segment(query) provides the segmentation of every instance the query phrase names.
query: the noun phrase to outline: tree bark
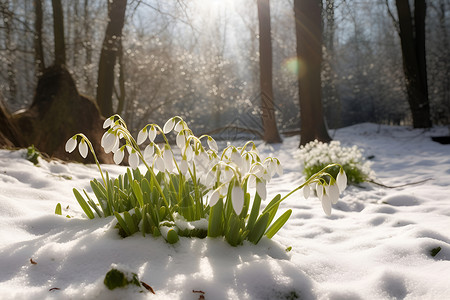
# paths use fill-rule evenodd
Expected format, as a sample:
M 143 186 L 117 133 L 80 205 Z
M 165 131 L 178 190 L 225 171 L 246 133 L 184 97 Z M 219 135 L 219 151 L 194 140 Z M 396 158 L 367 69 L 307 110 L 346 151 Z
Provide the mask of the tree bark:
M 294 9 L 296 25 L 297 55 L 299 67 L 298 74 L 298 80 L 300 107 L 301 129 L 301 134 L 300 145 L 304 145 L 316 139 L 320 141 L 327 142 L 332 141 L 325 125 L 322 106 L 321 77 L 322 51 L 322 15 L 321 17 L 322 6 L 320 0 L 294 0 Z
M 109 21 L 106 30 L 100 57 L 97 86 L 97 101 L 100 111 L 103 116 L 108 117 L 113 114 L 113 109 L 112 98 L 114 86 L 114 69 L 116 62 L 116 60 L 120 46 L 125 18 L 125 12 L 127 4 L 127 0 L 114 0 L 108 4 L 108 11 Z
M 261 96 L 262 120 L 264 131 L 263 140 L 268 143 L 280 143 L 281 139 L 276 125 L 274 101 L 272 81 L 272 54 L 270 14 L 270 5 L 269 0 L 257 0 L 259 27 L 259 41 L 260 63 L 260 76 Z
M 64 39 L 64 18 L 61 0 L 52 0 L 53 16 L 54 41 L 55 65 L 60 67 L 66 65 L 65 37 Z
M 396 0 L 396 4 L 398 15 L 399 30 L 403 60 L 403 67 L 404 71 L 409 105 L 411 110 L 414 128 L 428 128 L 432 126 L 430 114 L 430 108 L 428 96 L 425 43 L 425 27 L 426 5 L 425 0 L 414 0 L 414 17 L 412 17 L 410 5 L 408 0 Z
M 34 0 L 35 16 L 35 31 L 34 42 L 35 58 L 35 62 L 37 69 L 37 74 L 41 74 L 45 68 L 45 62 L 44 57 L 42 32 L 43 22 L 43 13 L 42 4 L 41 0 Z

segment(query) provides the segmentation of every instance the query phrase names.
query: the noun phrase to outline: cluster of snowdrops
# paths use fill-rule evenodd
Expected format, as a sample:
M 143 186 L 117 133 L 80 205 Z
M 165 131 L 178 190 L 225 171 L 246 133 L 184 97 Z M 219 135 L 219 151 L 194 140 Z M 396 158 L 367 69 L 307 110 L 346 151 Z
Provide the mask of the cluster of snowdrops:
M 130 133 L 123 119 L 118 115 L 113 115 L 104 122 L 105 133 L 102 138 L 101 144 L 106 153 L 114 152 L 114 163 L 121 164 L 127 152 L 129 167 L 126 173 L 114 179 L 101 169 L 91 143 L 84 134 L 76 134 L 66 142 L 66 151 L 71 152 L 78 146 L 80 154 L 85 158 L 91 150 L 101 175 L 101 180 L 91 180 L 90 185 L 98 203 L 93 200 L 85 190 L 81 194 L 77 189 L 73 190 L 76 198 L 88 218 L 115 216 L 118 222 L 116 226 L 123 237 L 139 232 L 144 235 L 162 236 L 168 243 L 177 243 L 179 236 L 194 237 L 218 237 L 223 236 L 230 245 L 236 246 L 247 240 L 255 244 L 265 235 L 269 238 L 273 237 L 288 220 L 293 210 L 289 209 L 275 219 L 280 203 L 292 194 L 302 188 L 305 197 L 309 196 L 311 189 L 315 190 L 327 215 L 331 214 L 331 204 L 337 202 L 340 194 L 347 186 L 347 177 L 341 166 L 334 164 L 328 165 L 311 176 L 302 184 L 283 197 L 279 193 L 264 207 L 261 202 L 267 199 L 266 185 L 275 174 L 282 175 L 282 168 L 278 158 L 268 157 L 263 159 L 252 141 L 245 143 L 242 147 L 228 146 L 220 152 L 214 139 L 207 135 L 196 137 L 181 117 L 174 117 L 168 120 L 162 128 L 156 124 L 149 124 L 140 130 L 136 140 Z M 176 134 L 175 143 L 178 150 L 175 155 L 167 136 L 171 132 Z M 329 174 L 328 169 L 338 166 L 339 172 L 334 176 Z M 165 142 L 158 143 L 154 142 L 159 134 Z M 58 202 L 56 213 L 61 214 L 61 206 Z M 138 169 L 139 164 L 144 167 L 145 172 Z M 148 144 L 142 151 L 141 147 L 143 143 Z

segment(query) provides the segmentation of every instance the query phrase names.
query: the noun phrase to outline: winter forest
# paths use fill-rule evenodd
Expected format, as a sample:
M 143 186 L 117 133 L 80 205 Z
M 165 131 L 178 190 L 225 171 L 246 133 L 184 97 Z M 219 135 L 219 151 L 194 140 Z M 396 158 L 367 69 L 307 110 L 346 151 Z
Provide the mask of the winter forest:
M 450 293 L 449 279 L 450 261 L 450 148 L 450 0 L 0 0 L 0 299 L 418 299 L 446 299 Z

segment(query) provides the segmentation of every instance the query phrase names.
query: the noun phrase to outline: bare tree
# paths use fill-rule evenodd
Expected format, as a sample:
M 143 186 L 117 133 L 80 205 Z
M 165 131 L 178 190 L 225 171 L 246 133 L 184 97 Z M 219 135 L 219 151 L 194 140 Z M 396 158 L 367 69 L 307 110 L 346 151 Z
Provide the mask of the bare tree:
M 300 146 L 312 141 L 316 139 L 320 141 L 327 142 L 331 140 L 326 128 L 323 115 L 322 103 L 321 80 L 322 50 L 322 4 L 320 0 L 294 0 L 294 9 L 296 25 L 297 53 L 297 57 L 299 61 L 299 66 L 298 81 L 300 104 L 301 132 Z
M 260 63 L 260 79 L 262 107 L 262 119 L 264 131 L 263 140 L 269 143 L 280 143 L 281 141 L 276 124 L 272 80 L 272 52 L 271 35 L 270 12 L 270 5 L 269 0 L 257 0 L 259 27 L 259 35 L 260 43 L 259 41 Z
M 66 51 L 65 47 L 64 28 L 64 18 L 61 0 L 52 0 L 53 16 L 54 41 L 55 62 L 54 62 L 56 66 L 62 66 L 66 64 Z
M 42 0 L 34 0 L 35 16 L 35 28 L 34 43 L 35 59 L 35 63 L 37 67 L 37 73 L 42 73 L 45 68 L 44 52 L 43 47 L 43 38 L 42 33 L 43 19 L 43 15 Z
M 114 69 L 116 61 L 121 45 L 122 34 L 125 18 L 125 12 L 127 4 L 127 0 L 114 0 L 108 2 L 108 15 L 109 19 L 101 52 L 98 72 L 97 89 L 97 103 L 102 115 L 108 117 L 113 114 L 113 107 L 112 98 L 114 86 Z
M 430 115 L 430 106 L 428 96 L 428 91 L 425 44 L 425 30 L 426 0 L 415 0 L 413 14 L 408 0 L 396 0 L 396 4 L 398 16 L 398 21 L 393 20 L 396 22 L 400 38 L 403 60 L 403 66 L 409 105 L 411 110 L 414 128 L 428 128 L 432 126 Z

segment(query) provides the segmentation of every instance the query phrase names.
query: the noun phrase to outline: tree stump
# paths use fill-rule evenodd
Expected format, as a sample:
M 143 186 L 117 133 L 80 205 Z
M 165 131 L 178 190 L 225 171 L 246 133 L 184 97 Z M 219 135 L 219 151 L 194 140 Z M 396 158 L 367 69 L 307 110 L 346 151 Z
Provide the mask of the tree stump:
M 100 114 L 98 108 L 94 102 L 86 97 L 79 95 L 74 81 L 68 70 L 62 67 L 52 66 L 54 67 L 47 68 L 39 78 L 34 98 L 30 108 L 22 112 L 17 113 L 13 115 L 13 119 L 28 145 L 34 144 L 39 151 L 47 153 L 51 157 L 55 157 L 64 160 L 74 160 L 82 162 L 94 162 L 92 154 L 88 155 L 87 159 L 83 159 L 78 153 L 74 153 L 70 154 L 65 151 L 65 142 L 76 133 L 83 133 L 90 139 L 100 163 L 113 163 L 112 155 L 105 153 L 100 145 L 100 141 L 104 132 L 102 125 L 104 120 Z
M 18 147 L 22 147 L 26 146 L 20 134 L 19 130 L 11 120 L 11 116 L 3 104 L 3 100 L 0 93 L 0 147 L 5 147 L 9 148 Z

